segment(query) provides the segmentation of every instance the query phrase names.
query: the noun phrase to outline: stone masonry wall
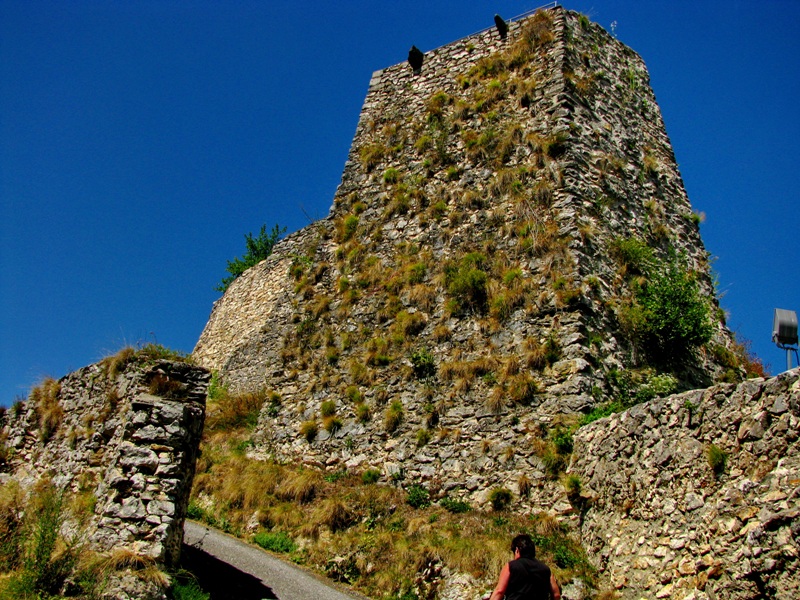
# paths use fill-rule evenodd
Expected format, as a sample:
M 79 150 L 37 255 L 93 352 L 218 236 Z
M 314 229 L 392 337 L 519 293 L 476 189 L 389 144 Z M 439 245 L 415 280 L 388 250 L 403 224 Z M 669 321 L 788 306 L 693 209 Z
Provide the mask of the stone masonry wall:
M 330 470 L 382 467 L 386 482 L 401 476 L 481 505 L 492 486 L 516 487 L 521 477 L 529 478 L 538 492 L 521 501 L 522 506 L 561 511 L 570 509 L 543 465 L 541 445 L 554 418 L 585 412 L 619 393 L 608 375 L 636 365 L 627 335 L 614 312 L 629 297 L 630 287 L 611 251 L 615 237 L 637 236 L 662 258 L 672 251 L 686 258 L 712 308 L 716 306 L 704 251 L 642 59 L 600 28 L 561 8 L 512 24 L 506 41 L 493 28 L 427 53 L 419 76 L 405 62 L 374 73 L 329 217 L 279 241 L 270 257 L 238 278 L 217 303 L 192 355 L 198 363 L 214 371 L 233 392 L 267 389 L 278 399 L 263 408 L 255 434 L 256 454 L 306 462 Z M 466 309 L 455 309 L 447 275 L 471 259 L 486 274 L 485 297 Z M 695 370 L 703 384 L 721 371 L 711 352 L 697 352 Z M 434 363 L 425 376 L 414 373 L 413 359 L 426 352 Z M 731 333 L 716 320 L 714 343 L 728 347 Z M 387 426 L 391 409 L 400 417 Z
M 9 412 L 3 432 L 10 452 L 7 474 L 27 488 L 45 476 L 58 488 L 73 493 L 91 495 L 94 509 L 86 534 L 93 549 L 100 552 L 123 548 L 155 559 L 162 565 L 176 564 L 180 551 L 184 522 L 204 420 L 206 391 L 209 375 L 206 370 L 180 362 L 129 357 L 114 369 L 109 362 L 92 365 L 45 384 L 22 406 Z
M 738 385 L 720 385 L 651 401 L 581 428 L 575 436 L 574 460 L 569 472 L 581 478 L 583 500 L 588 506 L 582 518 L 582 538 L 601 573 L 612 582 L 624 598 L 725 599 L 800 598 L 800 373 L 797 368 L 771 379 L 748 380 Z M 708 457 L 712 447 L 726 455 L 725 465 L 713 470 Z

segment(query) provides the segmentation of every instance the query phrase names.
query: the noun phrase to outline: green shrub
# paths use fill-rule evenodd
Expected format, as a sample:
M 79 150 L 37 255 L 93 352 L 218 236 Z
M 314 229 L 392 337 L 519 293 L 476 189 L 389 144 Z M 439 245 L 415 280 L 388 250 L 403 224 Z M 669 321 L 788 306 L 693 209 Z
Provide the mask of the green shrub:
M 579 424 L 583 426 L 616 413 L 623 412 L 626 408 L 621 401 L 616 400 L 614 401 L 606 402 L 596 407 L 590 412 L 582 417 Z
M 276 532 L 260 532 L 254 536 L 253 541 L 261 547 L 267 550 L 278 553 L 290 553 L 295 551 L 297 547 L 293 539 L 286 533 L 281 530 Z
M 636 292 L 636 301 L 642 307 L 644 322 L 640 343 L 651 358 L 658 363 L 668 365 L 678 365 L 691 355 L 693 350 L 710 340 L 713 331 L 713 327 L 709 317 L 709 303 L 700 295 L 697 283 L 692 275 L 673 261 L 650 276 L 645 285 L 638 288 Z
M 326 400 L 328 401 L 323 401 L 320 408 L 320 412 L 323 417 L 328 417 L 333 416 L 336 412 L 336 403 L 332 400 Z
M 511 502 L 513 498 L 512 493 L 509 489 L 502 487 L 491 489 L 489 496 L 489 500 L 494 511 L 500 511 L 505 510 Z
M 418 379 L 424 379 L 435 375 L 436 369 L 435 361 L 433 355 L 425 348 L 420 348 L 412 353 L 410 358 L 411 360 L 414 376 Z
M 468 502 L 461 500 L 457 500 L 446 497 L 439 500 L 439 505 L 450 513 L 458 514 L 468 512 L 472 510 L 471 506 Z
M 430 496 L 428 491 L 424 487 L 414 484 L 407 491 L 407 495 L 406 502 L 411 506 L 415 508 L 424 508 L 430 505 Z
M 655 375 L 637 389 L 634 395 L 635 401 L 638 403 L 649 401 L 656 397 L 665 397 L 675 392 L 678 387 L 678 381 L 676 377 L 670 374 L 664 373 Z
M 258 237 L 254 238 L 252 232 L 245 235 L 246 249 L 246 253 L 240 258 L 237 257 L 227 263 L 226 271 L 231 275 L 225 278 L 214 288 L 218 291 L 225 292 L 232 282 L 248 269 L 265 259 L 271 254 L 275 245 L 286 230 L 286 228 L 281 228 L 276 224 L 271 231 L 267 234 L 266 225 L 262 225 Z
M 48 484 L 39 488 L 27 505 L 24 530 L 26 535 L 20 547 L 20 569 L 7 580 L 4 591 L 11 598 L 47 598 L 58 593 L 67 578 L 73 571 L 77 564 L 77 544 L 61 538 L 60 531 L 65 518 L 64 503 L 64 494 Z
M 552 431 L 550 436 L 558 453 L 562 455 L 567 455 L 571 453 L 573 449 L 573 437 L 571 428 L 557 427 Z
M 455 303 L 453 307 L 457 313 L 472 312 L 482 313 L 486 311 L 487 305 L 487 283 L 488 277 L 486 273 L 480 269 L 472 266 L 465 259 L 460 266 L 445 265 L 445 282 L 448 292 Z

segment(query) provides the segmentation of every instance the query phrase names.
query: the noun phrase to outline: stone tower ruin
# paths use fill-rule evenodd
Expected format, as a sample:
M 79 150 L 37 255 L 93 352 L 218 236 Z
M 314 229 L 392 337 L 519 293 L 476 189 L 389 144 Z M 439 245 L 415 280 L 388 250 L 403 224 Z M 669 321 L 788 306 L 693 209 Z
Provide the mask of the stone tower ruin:
M 269 390 L 272 399 L 263 407 L 255 437 L 257 451 L 330 468 L 382 467 L 387 478 L 401 475 L 473 496 L 524 473 L 543 480 L 545 468 L 528 442 L 548 428 L 622 396 L 658 392 L 658 382 L 673 391 L 708 385 L 721 377 L 740 378 L 729 351 L 732 341 L 715 297 L 706 251 L 641 57 L 581 15 L 556 7 L 508 24 L 505 38 L 494 27 L 425 53 L 418 74 L 406 61 L 373 74 L 340 184 L 328 217 L 285 238 L 268 259 L 239 277 L 216 304 L 192 356 L 234 391 Z M 655 318 L 646 292 L 668 272 L 700 300 L 706 312 L 702 335 L 692 340 L 648 336 L 648 319 Z M 515 453 L 531 457 L 527 462 L 509 459 Z

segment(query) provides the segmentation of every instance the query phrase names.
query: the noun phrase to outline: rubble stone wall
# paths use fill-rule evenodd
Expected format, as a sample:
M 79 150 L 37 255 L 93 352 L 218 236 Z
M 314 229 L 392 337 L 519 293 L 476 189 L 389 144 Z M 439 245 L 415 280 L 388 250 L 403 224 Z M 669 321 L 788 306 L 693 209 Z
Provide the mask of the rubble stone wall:
M 651 598 L 738 599 L 774 598 L 791 599 L 800 596 L 800 368 L 769 379 L 748 380 L 738 385 L 719 385 L 651 401 L 581 428 L 575 436 L 574 459 L 569 471 L 581 478 L 583 499 L 588 505 L 582 520 L 582 538 L 600 571 L 628 599 Z
M 210 375 L 205 369 L 180 362 L 134 358 L 118 373 L 109 373 L 108 363 L 91 365 L 46 385 L 50 398 L 44 403 L 31 400 L 8 412 L 4 431 L 10 456 L 5 475 L 29 487 L 46 476 L 59 490 L 92 496 L 94 509 L 86 534 L 94 549 L 101 552 L 123 547 L 155 559 L 162 565 L 174 565 L 179 556 L 185 518 L 204 421 L 206 392 Z

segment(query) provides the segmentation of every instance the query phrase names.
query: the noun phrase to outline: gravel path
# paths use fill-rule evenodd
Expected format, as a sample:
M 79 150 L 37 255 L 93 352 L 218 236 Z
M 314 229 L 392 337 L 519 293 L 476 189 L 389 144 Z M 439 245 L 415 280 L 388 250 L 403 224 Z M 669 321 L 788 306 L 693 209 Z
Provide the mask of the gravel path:
M 212 600 L 369 600 L 364 596 L 341 590 L 328 581 L 293 564 L 285 562 L 258 548 L 226 534 L 187 520 L 184 527 L 184 540 L 182 564 L 196 575 L 200 586 L 211 594 Z

